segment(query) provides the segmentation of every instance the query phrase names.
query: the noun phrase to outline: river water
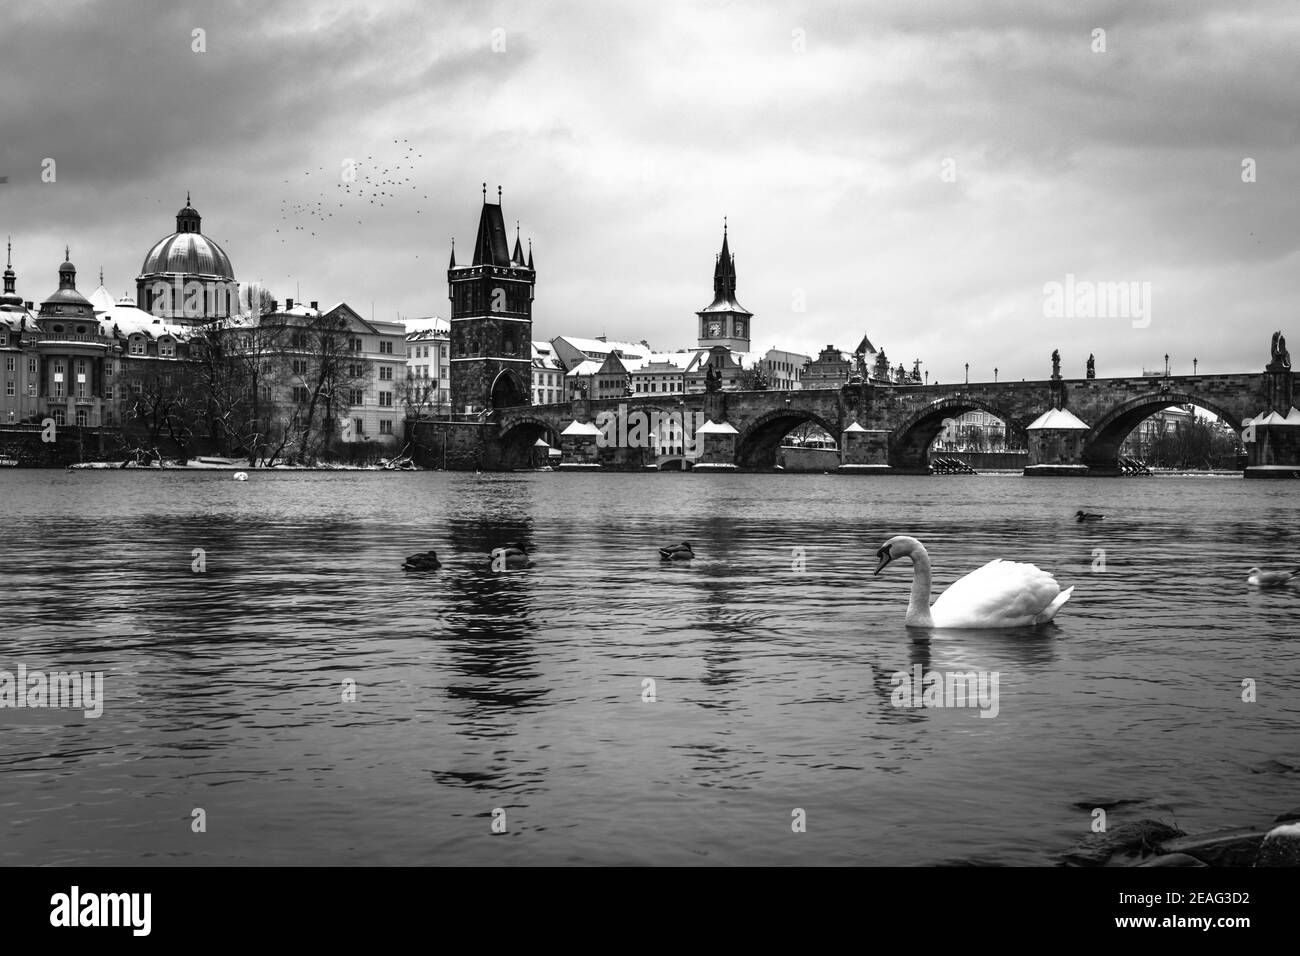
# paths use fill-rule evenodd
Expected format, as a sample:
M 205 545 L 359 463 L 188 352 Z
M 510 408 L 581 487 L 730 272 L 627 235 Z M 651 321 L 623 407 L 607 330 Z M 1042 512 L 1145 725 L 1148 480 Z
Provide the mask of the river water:
M 1266 822 L 1300 802 L 1300 588 L 1253 594 L 1244 583 L 1250 565 L 1300 566 L 1295 484 L 1226 478 L 1038 480 L 1015 477 L 894 477 L 650 474 L 258 473 L 238 484 L 226 473 L 7 471 L 0 475 L 0 577 L 5 587 L 0 669 L 102 671 L 103 715 L 93 720 L 78 710 L 0 709 L 0 864 L 1044 864 L 1089 832 L 1094 806 L 1111 806 L 1109 824 L 1151 816 L 1193 831 Z M 915 534 L 930 547 L 938 589 L 994 557 L 1034 562 L 1077 590 L 1054 624 L 1037 631 L 946 632 L 914 644 L 903 626 L 911 569 L 902 561 L 873 578 L 875 548 L 895 533 Z M 891 674 L 921 670 L 998 672 L 997 716 L 969 708 L 897 708 Z M 494 574 L 486 552 L 516 542 L 535 554 L 531 570 Z M 433 547 L 445 563 L 437 573 L 403 573 L 403 556 Z M 661 565 L 657 545 L 690 539 L 694 563 Z M 1076 525 L 1077 508 L 1104 512 L 1104 522 Z M 1243 680 L 1255 681 L 1256 701 L 1243 703 Z

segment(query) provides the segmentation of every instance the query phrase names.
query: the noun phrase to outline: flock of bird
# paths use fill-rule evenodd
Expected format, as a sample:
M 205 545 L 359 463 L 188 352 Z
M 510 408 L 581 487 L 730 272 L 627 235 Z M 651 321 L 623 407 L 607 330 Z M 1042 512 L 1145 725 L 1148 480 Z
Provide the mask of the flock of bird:
M 415 182 L 416 161 L 424 157 L 407 139 L 394 139 L 393 144 L 397 149 L 397 157 L 377 160 L 373 154 L 348 166 L 340 165 L 338 170 L 320 165 L 315 171 L 305 170 L 301 175 L 307 183 L 314 174 L 322 187 L 314 198 L 298 201 L 282 198 L 280 206 L 281 227 L 275 230 L 283 244 L 291 234 L 314 235 L 330 221 L 352 219 L 362 225 L 365 216 L 400 200 L 417 202 L 430 199 Z M 417 215 L 425 211 L 417 206 L 415 210 Z M 292 180 L 285 179 L 283 184 L 290 185 Z
M 893 561 L 906 557 L 913 563 L 913 582 L 904 624 L 910 628 L 972 629 L 1033 627 L 1050 622 L 1069 600 L 1075 587 L 1062 590 L 1052 575 L 1032 564 L 995 559 L 955 581 L 931 604 L 930 597 L 932 585 L 930 557 L 923 544 L 914 537 L 901 535 L 890 538 L 875 553 L 878 561 L 874 574 L 878 575 Z M 495 548 L 488 557 L 493 570 L 531 568 L 532 561 L 521 547 Z M 1260 588 L 1286 586 L 1300 571 L 1265 571 L 1251 567 L 1247 583 Z M 442 566 L 433 550 L 407 556 L 402 568 L 409 571 L 434 571 Z M 685 541 L 657 549 L 662 562 L 688 561 L 696 557 L 691 544 Z M 1075 513 L 1076 522 L 1100 521 L 1105 515 L 1080 510 Z

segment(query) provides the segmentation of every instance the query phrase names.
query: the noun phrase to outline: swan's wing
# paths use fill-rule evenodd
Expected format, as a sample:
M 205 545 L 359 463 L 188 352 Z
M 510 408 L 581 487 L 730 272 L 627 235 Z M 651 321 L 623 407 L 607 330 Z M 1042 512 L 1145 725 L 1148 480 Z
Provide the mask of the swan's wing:
M 1031 623 L 1042 612 L 1048 608 L 1062 591 L 1052 575 L 1031 564 L 996 559 L 957 580 L 934 601 L 931 611 L 936 626 L 976 627 Z

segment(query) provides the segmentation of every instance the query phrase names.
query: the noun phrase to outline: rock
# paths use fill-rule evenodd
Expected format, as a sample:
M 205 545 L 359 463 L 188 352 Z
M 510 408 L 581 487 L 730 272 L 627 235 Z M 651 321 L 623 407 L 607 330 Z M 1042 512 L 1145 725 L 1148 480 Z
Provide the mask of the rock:
M 1167 840 L 1160 843 L 1158 849 L 1161 854 L 1188 854 L 1210 866 L 1237 867 L 1247 867 L 1252 865 L 1265 834 L 1261 830 L 1247 829 L 1234 829 Z
M 1139 864 L 1142 867 L 1207 867 L 1205 863 L 1196 858 L 1184 853 L 1173 853 L 1158 856 Z
M 1265 836 L 1260 846 L 1255 862 L 1256 867 L 1289 867 L 1300 866 L 1300 823 L 1291 823 L 1274 828 Z
M 1162 843 L 1183 835 L 1182 831 L 1156 820 L 1144 819 L 1136 822 L 1121 824 L 1101 833 L 1091 834 L 1062 854 L 1061 859 L 1068 864 L 1079 866 L 1102 866 L 1116 853 L 1136 854 L 1149 852 Z
M 1297 807 L 1283 813 L 1274 818 L 1274 823 L 1283 823 L 1300 820 L 1300 807 Z

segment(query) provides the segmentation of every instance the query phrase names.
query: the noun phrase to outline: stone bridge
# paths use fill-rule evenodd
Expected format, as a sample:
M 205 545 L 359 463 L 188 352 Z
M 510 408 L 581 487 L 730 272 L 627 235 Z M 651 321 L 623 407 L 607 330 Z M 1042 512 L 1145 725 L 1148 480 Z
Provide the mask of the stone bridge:
M 1029 450 L 1027 474 L 1118 475 L 1118 446 L 1143 419 L 1172 405 L 1193 404 L 1207 409 L 1241 430 L 1248 449 L 1248 477 L 1300 476 L 1300 412 L 1290 418 L 1294 381 L 1288 360 L 1276 357 L 1266 370 L 1256 373 L 1154 377 L 1064 379 L 949 385 L 850 384 L 838 389 L 739 391 L 603 400 L 577 399 L 569 403 L 501 408 L 474 433 L 481 443 L 475 460 L 480 467 L 528 467 L 539 438 L 564 451 L 564 467 L 631 469 L 654 467 L 661 454 L 637 431 L 634 413 L 680 442 L 683 418 L 686 442 L 698 441 L 694 470 L 773 469 L 782 438 L 805 422 L 819 425 L 840 443 L 840 471 L 928 474 L 929 447 L 947 419 L 980 409 L 1006 422 L 1009 435 Z M 1246 425 L 1267 415 L 1272 421 Z M 1051 410 L 1067 412 L 1042 419 Z

